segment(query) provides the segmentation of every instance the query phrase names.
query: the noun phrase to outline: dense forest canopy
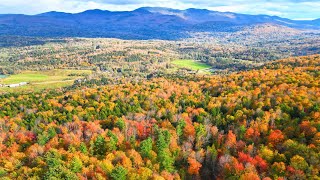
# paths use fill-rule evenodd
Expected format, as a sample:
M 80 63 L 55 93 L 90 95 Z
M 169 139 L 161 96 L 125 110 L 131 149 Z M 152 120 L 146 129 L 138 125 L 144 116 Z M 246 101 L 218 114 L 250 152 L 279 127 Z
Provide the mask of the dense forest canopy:
M 91 87 L 82 86 L 68 89 L 47 90 L 40 93 L 10 93 L 0 95 L 0 179 L 164 179 L 304 179 L 319 179 L 320 155 L 320 55 L 311 56 L 291 58 L 270 63 L 251 70 L 224 75 L 186 76 L 182 78 L 170 76 L 152 78 L 137 82 L 126 82 L 110 85 L 98 85 Z M 93 61 L 100 61 L 96 57 Z

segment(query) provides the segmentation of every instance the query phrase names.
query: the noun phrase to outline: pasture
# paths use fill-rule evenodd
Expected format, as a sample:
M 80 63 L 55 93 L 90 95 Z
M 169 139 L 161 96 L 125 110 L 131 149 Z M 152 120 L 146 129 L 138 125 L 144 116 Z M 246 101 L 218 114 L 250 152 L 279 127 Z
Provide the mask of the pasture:
M 185 68 L 190 69 L 195 71 L 200 70 L 204 70 L 210 68 L 211 68 L 211 66 L 207 64 L 197 61 L 191 60 L 176 60 L 172 61 L 172 63 L 173 64 L 180 68 Z
M 22 82 L 26 82 L 30 84 L 18 87 L 11 88 L 7 87 L 1 87 L 0 89 L 0 93 L 6 92 L 10 92 L 31 91 L 47 89 L 52 89 L 72 85 L 74 80 L 90 75 L 93 72 L 90 70 L 80 70 L 60 69 L 55 69 L 57 70 L 39 71 L 24 71 L 18 74 L 10 75 L 2 79 L 0 79 L 0 84 L 8 85 L 10 84 L 14 84 Z

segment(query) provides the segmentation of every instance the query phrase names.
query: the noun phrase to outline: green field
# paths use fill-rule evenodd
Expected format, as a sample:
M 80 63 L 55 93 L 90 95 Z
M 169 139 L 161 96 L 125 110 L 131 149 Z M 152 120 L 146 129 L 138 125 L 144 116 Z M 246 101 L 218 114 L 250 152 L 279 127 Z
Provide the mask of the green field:
M 90 70 L 73 70 L 57 69 L 59 70 L 38 71 L 24 71 L 18 74 L 8 76 L 2 79 L 0 79 L 0 84 L 13 84 L 22 82 L 26 82 L 30 84 L 13 88 L 4 87 L 0 88 L 0 93 L 7 92 L 13 92 L 28 91 L 32 90 L 33 91 L 45 89 L 49 89 L 63 87 L 67 86 L 72 85 L 74 80 L 85 77 L 86 76 L 92 73 L 92 71 Z
M 175 65 L 181 68 L 187 68 L 193 70 L 202 70 L 206 69 L 211 68 L 211 66 L 207 64 L 200 62 L 192 60 L 174 60 L 176 61 L 171 62 Z
M 49 77 L 48 75 L 44 74 L 39 74 L 25 73 L 21 73 L 23 74 L 12 75 L 7 77 L 0 81 L 4 84 L 11 84 L 23 82 L 37 82 L 46 81 Z

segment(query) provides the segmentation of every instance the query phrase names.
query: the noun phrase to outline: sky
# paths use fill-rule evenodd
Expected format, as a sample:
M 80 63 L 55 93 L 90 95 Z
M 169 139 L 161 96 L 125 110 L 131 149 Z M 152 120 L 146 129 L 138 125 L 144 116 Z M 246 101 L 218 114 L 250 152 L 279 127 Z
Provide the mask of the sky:
M 99 9 L 117 11 L 133 10 L 142 7 L 163 7 L 179 9 L 196 8 L 206 9 L 227 12 L 227 11 L 232 12 L 248 14 L 262 14 L 273 15 L 293 19 L 315 19 L 320 18 L 320 0 L 224 0 L 226 1 L 216 0 L 0 0 L 0 14 L 27 14 L 31 15 L 51 11 L 58 11 L 75 13 L 90 9 Z

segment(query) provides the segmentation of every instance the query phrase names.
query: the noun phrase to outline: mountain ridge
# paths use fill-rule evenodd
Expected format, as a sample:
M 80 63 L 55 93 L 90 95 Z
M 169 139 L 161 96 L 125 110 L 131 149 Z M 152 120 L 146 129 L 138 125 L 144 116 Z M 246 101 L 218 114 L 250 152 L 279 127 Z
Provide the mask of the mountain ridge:
M 173 40 L 188 37 L 188 33 L 193 32 L 230 32 L 237 31 L 247 26 L 269 23 L 275 24 L 297 29 L 320 29 L 320 19 L 310 20 L 293 20 L 276 16 L 262 15 L 251 15 L 228 12 L 213 11 L 205 9 L 199 9 L 191 8 L 183 10 L 157 7 L 142 7 L 131 11 L 112 11 L 97 9 L 88 10 L 77 13 L 71 13 L 52 11 L 34 15 L 10 14 L 0 15 L 0 35 L 16 35 L 27 36 L 50 37 L 108 37 L 124 39 L 160 39 Z

